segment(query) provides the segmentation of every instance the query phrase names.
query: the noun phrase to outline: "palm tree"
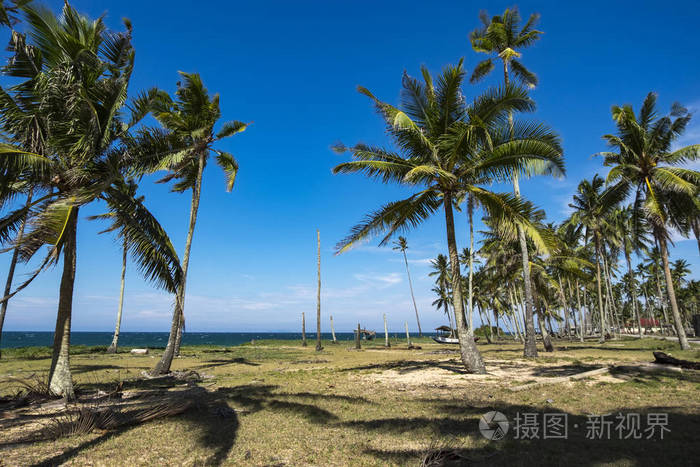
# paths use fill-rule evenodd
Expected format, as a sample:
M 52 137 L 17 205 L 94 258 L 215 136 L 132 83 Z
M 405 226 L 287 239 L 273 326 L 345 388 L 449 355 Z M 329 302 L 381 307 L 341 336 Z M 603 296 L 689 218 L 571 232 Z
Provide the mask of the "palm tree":
M 14 54 L 4 71 L 6 75 L 25 80 L 9 89 L 15 100 L 37 110 L 35 118 L 42 120 L 48 136 L 43 153 L 21 153 L 5 151 L 0 159 L 0 172 L 20 170 L 22 179 L 33 186 L 37 197 L 30 204 L 10 213 L 0 220 L 0 239 L 6 240 L 25 217 L 28 230 L 12 247 L 18 249 L 20 261 L 29 261 L 44 245 L 49 246 L 49 252 L 30 279 L 63 256 L 63 271 L 60 284 L 58 309 L 48 386 L 54 394 L 70 398 L 74 397 L 70 366 L 70 335 L 77 246 L 77 228 L 80 208 L 98 199 L 109 200 L 119 204 L 119 210 L 129 211 L 128 237 L 132 254 L 146 277 L 173 291 L 180 278 L 179 261 L 162 228 L 146 209 L 118 190 L 114 186 L 133 165 L 134 159 L 119 143 L 146 113 L 140 99 L 132 102 L 130 119 L 124 120 L 126 92 L 133 67 L 134 53 L 131 44 L 131 25 L 126 21 L 126 33 L 108 33 L 102 20 L 91 21 L 80 15 L 67 2 L 59 19 L 47 10 L 24 6 L 31 44 L 20 34 L 14 34 Z M 13 109 L 1 107 L 2 118 L 13 119 Z
M 633 224 L 638 228 L 636 218 L 645 217 L 660 249 L 669 302 L 681 349 L 689 349 L 677 302 L 668 259 L 668 242 L 672 230 L 683 231 L 687 213 L 698 209 L 696 202 L 700 188 L 700 172 L 682 166 L 697 159 L 700 154 L 700 144 L 672 150 L 673 143 L 683 133 L 691 118 L 691 114 L 679 104 L 673 104 L 670 114 L 658 117 L 656 107 L 657 95 L 649 92 L 637 116 L 630 105 L 612 107 L 612 115 L 617 127 L 617 133 L 604 135 L 606 141 L 613 150 L 601 153 L 605 165 L 612 167 L 606 180 L 623 194 L 631 193 L 633 197 Z
M 394 242 L 393 250 L 398 250 L 402 252 L 405 263 L 410 291 L 416 317 L 419 334 L 422 338 L 422 331 L 419 318 L 417 307 L 414 295 L 410 273 L 407 260 L 406 251 L 408 249 L 406 237 L 399 236 L 397 241 Z
M 504 82 L 507 87 L 510 81 L 509 69 L 515 74 L 516 79 L 528 87 L 534 87 L 538 81 L 536 75 L 530 71 L 517 60 L 522 54 L 516 50 L 528 47 L 538 40 L 542 32 L 534 28 L 539 19 L 539 14 L 532 14 L 524 26 L 520 29 L 521 17 L 517 8 L 508 9 L 500 16 L 493 16 L 490 20 L 485 10 L 479 14 L 483 25 L 470 33 L 470 41 L 474 51 L 494 55 L 502 61 Z M 522 258 L 525 296 L 525 317 L 526 339 L 524 347 L 524 356 L 531 358 L 537 357 L 535 338 L 533 308 L 534 304 L 531 287 L 530 265 L 525 234 L 520 228 L 519 233 L 519 241 Z M 474 83 L 482 79 L 494 69 L 494 58 L 492 57 L 478 63 L 469 81 Z M 514 173 L 512 179 L 515 196 L 520 197 L 518 174 Z M 512 113 L 508 118 L 512 123 Z
M 95 220 L 107 220 L 112 222 L 112 226 L 99 233 L 104 233 L 118 231 L 121 238 L 122 256 L 122 261 L 119 302 L 116 323 L 112 341 L 106 353 L 116 353 L 119 339 L 123 308 L 125 285 L 125 279 L 129 241 L 127 237 L 128 233 L 128 229 L 123 228 L 130 220 L 124 217 L 129 213 L 120 209 L 119 204 L 113 201 L 110 205 L 108 203 L 109 211 L 103 214 L 91 216 L 88 219 Z M 138 186 L 133 179 L 129 179 L 115 182 L 115 188 L 123 193 L 124 196 L 134 199 L 136 203 L 143 204 L 144 196 L 135 197 Z
M 170 172 L 158 181 L 164 183 L 176 180 L 171 190 L 179 193 L 192 189 L 192 195 L 187 236 L 182 261 L 183 278 L 179 286 L 168 343 L 161 359 L 152 371 L 153 376 L 169 372 L 173 356 L 178 354 L 184 322 L 184 311 L 186 280 L 190 259 L 190 253 L 201 195 L 203 171 L 212 152 L 216 154 L 216 161 L 226 175 L 226 190 L 231 192 L 239 165 L 231 154 L 214 147 L 218 142 L 245 130 L 248 125 L 238 121 L 224 122 L 217 132 L 213 131 L 221 115 L 218 93 L 211 98 L 199 75 L 180 72 L 181 78 L 173 101 L 165 92 L 158 92 L 151 105 L 152 112 L 165 131 L 153 130 L 143 131 L 137 141 L 143 151 L 150 153 L 143 171 L 166 170 Z
M 371 98 L 386 124 L 388 132 L 393 138 L 400 152 L 361 144 L 349 148 L 338 146 L 337 151 L 351 151 L 354 160 L 336 166 L 333 173 L 348 173 L 359 172 L 382 181 L 399 183 L 420 190 L 408 198 L 387 204 L 353 228 L 350 234 L 337 245 L 339 253 L 373 234 L 386 233 L 380 245 L 386 244 L 394 233 L 416 226 L 440 209 L 444 209 L 447 241 L 451 271 L 453 301 L 462 360 L 468 371 L 481 373 L 485 371 L 482 358 L 473 341 L 473 331 L 466 327 L 460 279 L 461 275 L 455 234 L 453 209 L 456 200 L 467 191 L 492 216 L 506 219 L 529 228 L 529 209 L 522 201 L 510 195 L 495 193 L 478 186 L 474 181 L 494 180 L 520 170 L 528 160 L 547 161 L 562 167 L 561 152 L 555 137 L 550 137 L 547 129 L 524 125 L 517 128 L 517 137 L 506 140 L 509 132 L 500 125 L 508 111 L 531 110 L 533 104 L 524 91 L 513 86 L 489 91 L 467 106 L 461 92 L 464 72 L 461 59 L 457 66 L 447 66 L 435 82 L 425 67 L 422 71 L 423 83 L 404 74 L 401 110 L 378 99 L 364 87 L 359 91 Z

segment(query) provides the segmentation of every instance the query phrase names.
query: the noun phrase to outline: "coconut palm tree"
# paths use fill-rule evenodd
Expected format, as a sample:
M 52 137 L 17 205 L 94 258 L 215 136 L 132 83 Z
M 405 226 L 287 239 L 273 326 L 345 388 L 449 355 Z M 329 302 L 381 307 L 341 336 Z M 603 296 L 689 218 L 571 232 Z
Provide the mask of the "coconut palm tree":
M 524 91 L 511 85 L 485 93 L 468 106 L 460 90 L 465 75 L 461 59 L 457 66 L 447 66 L 436 81 L 423 67 L 423 83 L 404 74 L 401 109 L 381 101 L 363 87 L 359 91 L 372 99 L 399 151 L 359 144 L 349 148 L 341 145 L 336 148 L 340 152 L 351 151 L 354 160 L 336 166 L 333 173 L 350 173 L 359 172 L 382 181 L 399 183 L 419 190 L 406 199 L 389 203 L 370 215 L 337 245 L 339 254 L 372 234 L 385 233 L 380 245 L 386 244 L 395 233 L 418 225 L 443 207 L 451 273 L 453 301 L 462 360 L 468 371 L 481 373 L 485 371 L 482 358 L 473 341 L 473 331 L 466 327 L 460 281 L 460 268 L 454 228 L 454 204 L 466 191 L 492 216 L 506 219 L 529 228 L 529 209 L 524 202 L 508 194 L 494 193 L 478 185 L 484 180 L 496 180 L 520 170 L 530 160 L 545 161 L 564 169 L 557 139 L 543 126 L 518 125 L 513 133 L 502 125 L 505 115 L 510 111 L 530 110 L 534 106 Z M 538 233 L 533 231 L 534 235 L 542 241 Z
M 617 134 L 608 134 L 603 137 L 612 150 L 600 153 L 604 158 L 604 165 L 611 167 L 607 180 L 615 189 L 633 197 L 633 225 L 638 228 L 637 219 L 644 216 L 658 245 L 661 255 L 669 302 L 676 331 L 681 349 L 689 349 L 676 298 L 668 257 L 668 243 L 672 230 L 683 231 L 687 213 L 698 209 L 696 202 L 700 188 L 700 172 L 682 166 L 697 159 L 700 154 L 700 144 L 688 146 L 673 150 L 673 144 L 684 131 L 691 119 L 691 114 L 679 104 L 673 104 L 669 115 L 659 116 L 656 109 L 657 95 L 649 92 L 642 105 L 639 114 L 635 114 L 631 105 L 617 106 L 612 107 L 612 115 L 617 127 Z
M 129 213 L 121 209 L 121 206 L 113 199 L 108 205 L 109 211 L 106 213 L 89 217 L 90 220 L 102 220 L 111 221 L 111 226 L 99 233 L 117 232 L 121 241 L 122 253 L 122 263 L 120 285 L 120 292 L 116 323 L 112 341 L 106 353 L 116 353 L 119 339 L 123 308 L 125 285 L 125 280 L 129 240 L 127 237 L 129 230 L 123 227 L 130 221 L 126 217 Z M 138 186 L 136 182 L 132 179 L 118 181 L 114 183 L 116 189 L 121 191 L 123 195 L 134 200 L 137 203 L 142 204 L 144 200 L 143 196 L 136 197 L 136 193 Z
M 226 191 L 232 191 L 239 165 L 232 155 L 215 147 L 223 139 L 244 131 L 248 125 L 238 121 L 225 122 L 219 125 L 221 114 L 218 94 L 210 96 L 199 75 L 180 72 L 181 80 L 178 84 L 174 100 L 164 92 L 156 92 L 156 97 L 151 102 L 151 112 L 164 130 L 150 129 L 142 131 L 134 143 L 146 156 L 141 170 L 145 172 L 164 170 L 169 172 L 158 182 L 163 183 L 175 181 L 171 191 L 181 193 L 191 189 L 192 193 L 188 230 L 182 262 L 183 275 L 174 311 L 168 343 L 161 359 L 152 371 L 153 376 L 169 372 L 173 356 L 178 354 L 184 322 L 184 311 L 186 280 L 190 259 L 190 254 L 200 201 L 203 171 L 212 152 L 216 155 L 216 162 L 226 175 Z
M 525 25 L 521 28 L 521 17 L 517 7 L 506 10 L 502 15 L 489 18 L 487 12 L 483 11 L 479 14 L 483 25 L 470 33 L 470 41 L 474 51 L 494 55 L 478 64 L 472 74 L 470 81 L 474 83 L 482 79 L 490 73 L 495 67 L 494 61 L 496 57 L 502 61 L 504 82 L 507 87 L 509 83 L 511 71 L 519 82 L 530 88 L 535 87 L 538 81 L 536 75 L 529 70 L 517 60 L 521 55 L 518 49 L 527 48 L 540 38 L 542 32 L 534 29 L 539 19 L 539 14 L 531 14 Z M 519 233 L 519 241 L 522 259 L 525 297 L 525 317 L 526 339 L 523 356 L 533 358 L 537 356 L 534 331 L 533 298 L 531 288 L 530 265 L 525 234 L 520 228 Z M 520 197 L 518 174 L 514 173 L 512 179 L 515 196 Z M 512 113 L 508 118 L 512 123 Z
M 26 217 L 27 230 L 20 240 L 15 238 L 13 248 L 19 249 L 19 261 L 28 262 L 45 245 L 50 249 L 31 279 L 63 257 L 63 271 L 60 283 L 58 309 L 48 386 L 54 394 L 72 398 L 74 393 L 70 369 L 70 335 L 75 274 L 79 209 L 97 200 L 111 200 L 129 213 L 128 236 L 132 255 L 148 278 L 173 291 L 180 278 L 179 260 L 167 241 L 167 235 L 149 212 L 114 186 L 134 164 L 133 158 L 119 143 L 146 112 L 140 100 L 132 101 L 131 112 L 126 112 L 126 92 L 133 67 L 134 52 L 131 43 L 131 25 L 126 21 L 126 33 L 109 33 L 102 20 L 91 21 L 80 15 L 66 2 L 59 18 L 46 9 L 24 7 L 30 43 L 20 34 L 13 35 L 13 55 L 3 73 L 24 81 L 8 89 L 15 101 L 31 106 L 40 106 L 42 110 L 35 115 L 45 127 L 48 136 L 43 153 L 1 151 L 0 173 L 21 172 L 21 180 L 34 187 L 35 197 L 29 204 L 6 215 L 0 222 L 0 240 L 7 241 Z M 15 114 L 8 107 L 1 107 L 2 118 L 12 119 Z M 26 286 L 26 282 L 4 300 Z
M 404 259 L 410 291 L 415 313 L 419 332 L 419 336 L 423 337 L 422 336 L 422 331 L 420 323 L 419 316 L 415 299 L 412 284 L 409 268 L 407 260 L 406 251 L 408 247 L 406 238 L 402 236 L 399 236 L 397 241 L 394 242 L 393 250 L 401 251 Z

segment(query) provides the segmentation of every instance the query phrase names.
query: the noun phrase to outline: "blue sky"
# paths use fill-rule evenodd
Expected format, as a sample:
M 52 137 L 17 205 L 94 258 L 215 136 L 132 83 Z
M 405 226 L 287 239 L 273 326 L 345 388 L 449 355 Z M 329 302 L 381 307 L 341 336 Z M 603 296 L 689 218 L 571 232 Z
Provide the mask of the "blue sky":
M 422 63 L 434 72 L 464 56 L 468 70 L 483 58 L 470 50 L 466 35 L 478 25 L 478 12 L 485 7 L 494 15 L 511 4 L 502 2 L 323 1 L 311 2 L 203 2 L 194 8 L 191 2 L 77 0 L 73 6 L 93 17 L 105 13 L 108 26 L 120 30 L 122 16 L 133 21 L 136 63 L 131 92 L 156 86 L 174 92 L 178 71 L 199 72 L 210 91 L 220 93 L 223 119 L 253 121 L 249 130 L 223 143 L 220 147 L 235 154 L 241 167 L 234 192 L 225 193 L 223 176 L 214 163 L 207 168 L 188 281 L 186 312 L 189 331 L 298 331 L 301 312 L 315 313 L 316 229 L 321 229 L 323 281 L 322 308 L 325 328 L 332 313 L 338 331 L 349 330 L 358 323 L 380 329 L 382 313 L 387 313 L 392 331 L 402 329 L 404 320 L 416 329 L 401 255 L 372 242 L 335 257 L 332 248 L 366 212 L 406 194 L 405 190 L 350 175 L 332 176 L 331 167 L 347 158 L 328 149 L 335 142 L 387 144 L 382 125 L 365 96 L 356 93 L 356 85 L 364 85 L 385 101 L 397 103 L 403 69 L 416 76 Z M 633 103 L 637 108 L 648 91 L 658 91 L 661 110 L 666 111 L 674 100 L 700 111 L 700 63 L 696 49 L 700 36 L 695 19 L 696 2 L 587 2 L 520 2 L 522 16 L 539 11 L 544 37 L 523 55 L 523 62 L 540 76 L 540 86 L 531 93 L 539 108 L 532 117 L 548 123 L 562 135 L 568 175 L 564 180 L 541 178 L 522 183 L 523 194 L 545 209 L 550 219 L 558 222 L 568 214 L 567 205 L 578 182 L 602 170 L 600 160 L 590 156 L 604 148 L 600 135 L 613 131 L 609 108 L 614 104 Z M 73 330 L 81 331 L 112 330 L 118 299 L 121 255 L 112 237 L 97 234 L 104 225 L 82 219 L 79 227 L 77 275 L 74 299 Z M 444 322 L 443 314 L 433 309 L 428 260 L 445 251 L 444 218 L 436 217 L 408 235 L 410 265 L 424 329 L 431 329 Z M 10 302 L 5 330 L 54 330 L 60 267 L 47 272 Z M 170 297 L 145 283 L 131 266 L 127 272 L 123 331 L 168 331 L 171 312 Z M 153 177 L 142 180 L 140 191 L 181 252 L 184 246 L 190 197 L 171 193 Z M 671 255 L 691 262 L 695 279 L 700 273 L 695 239 L 678 241 Z M 682 142 L 687 144 L 700 142 L 700 116 L 692 124 Z M 498 82 L 497 75 L 477 86 L 466 85 L 465 92 L 469 98 Z M 465 246 L 466 221 L 458 218 L 458 241 Z M 81 210 L 85 216 L 100 212 L 100 205 Z M 5 277 L 9 255 L 3 256 L 0 277 Z M 47 4 L 57 11 L 63 2 L 53 1 Z M 19 279 L 30 269 L 20 269 Z

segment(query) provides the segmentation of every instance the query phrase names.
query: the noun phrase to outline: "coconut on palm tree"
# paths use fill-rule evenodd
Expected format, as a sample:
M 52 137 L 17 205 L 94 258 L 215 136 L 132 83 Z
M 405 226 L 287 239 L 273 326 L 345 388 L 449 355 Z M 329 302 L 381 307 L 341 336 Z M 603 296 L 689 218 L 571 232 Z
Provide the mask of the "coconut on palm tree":
M 144 164 L 141 168 L 142 172 L 169 171 L 159 182 L 163 183 L 174 181 L 172 191 L 180 193 L 191 190 L 192 194 L 187 235 L 182 261 L 183 278 L 180 284 L 174 309 L 169 339 L 164 354 L 151 373 L 157 375 L 169 372 L 173 356 L 178 354 L 184 323 L 184 313 L 186 281 L 190 260 L 190 254 L 199 207 L 204 169 L 212 153 L 216 156 L 216 162 L 226 175 L 226 191 L 232 191 L 239 166 L 233 155 L 216 147 L 220 141 L 243 131 L 247 128 L 247 123 L 232 121 L 219 124 L 221 115 L 218 93 L 211 97 L 198 74 L 180 72 L 181 78 L 174 99 L 163 92 L 156 92 L 156 98 L 152 99 L 150 107 L 153 115 L 164 128 L 143 130 L 135 142 L 144 156 Z
M 495 193 L 480 186 L 486 180 L 494 181 L 520 171 L 530 160 L 551 163 L 562 169 L 561 151 L 556 138 L 543 126 L 516 125 L 515 135 L 501 124 L 509 111 L 531 110 L 534 104 L 523 90 L 511 85 L 488 91 L 468 106 L 460 89 L 465 75 L 461 60 L 457 66 L 447 66 L 436 80 L 423 68 L 423 82 L 403 74 L 402 105 L 398 108 L 380 100 L 364 87 L 359 91 L 372 99 L 399 151 L 361 144 L 350 147 L 338 146 L 338 151 L 350 151 L 354 160 L 334 167 L 334 173 L 361 173 L 384 182 L 398 183 L 414 189 L 415 193 L 406 199 L 388 203 L 352 229 L 351 233 L 337 245 L 339 253 L 374 234 L 385 234 L 380 244 L 386 244 L 394 234 L 418 225 L 442 208 L 444 213 L 452 283 L 453 304 L 462 360 L 468 371 L 481 373 L 485 371 L 482 358 L 473 341 L 473 330 L 467 329 L 460 283 L 460 270 L 453 212 L 456 200 L 466 192 L 492 216 L 505 219 L 530 229 L 529 210 L 525 203 L 510 194 Z M 532 231 L 533 235 L 542 242 L 538 232 Z
M 698 210 L 697 201 L 700 190 L 700 172 L 684 166 L 697 160 L 700 153 L 700 144 L 677 148 L 673 144 L 684 131 L 691 119 L 691 114 L 679 104 L 674 104 L 669 114 L 660 117 L 656 108 L 657 95 L 649 92 L 637 115 L 631 105 L 617 106 L 612 107 L 612 115 L 617 127 L 617 134 L 608 134 L 603 137 L 612 150 L 600 153 L 604 158 L 604 164 L 611 168 L 606 180 L 615 190 L 633 197 L 633 226 L 638 230 L 639 224 L 634 219 L 645 218 L 658 245 L 662 260 L 668 298 L 677 335 L 682 349 L 690 349 L 680 314 L 669 264 L 668 243 L 673 231 L 683 231 L 689 213 Z

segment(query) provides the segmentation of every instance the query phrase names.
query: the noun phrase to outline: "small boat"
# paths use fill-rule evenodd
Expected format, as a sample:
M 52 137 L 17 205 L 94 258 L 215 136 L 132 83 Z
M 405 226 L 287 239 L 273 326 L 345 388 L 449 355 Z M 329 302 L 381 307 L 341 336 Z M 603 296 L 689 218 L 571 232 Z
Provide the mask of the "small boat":
M 450 328 L 446 326 L 441 326 L 435 329 L 437 331 L 437 335 L 432 337 L 434 341 L 440 344 L 459 344 L 459 340 L 456 336 L 456 330 Z M 477 342 L 479 339 L 479 337 L 474 337 L 474 341 Z
M 442 336 L 435 336 L 431 338 L 436 342 L 440 344 L 457 344 L 459 343 L 459 339 L 457 338 Z

